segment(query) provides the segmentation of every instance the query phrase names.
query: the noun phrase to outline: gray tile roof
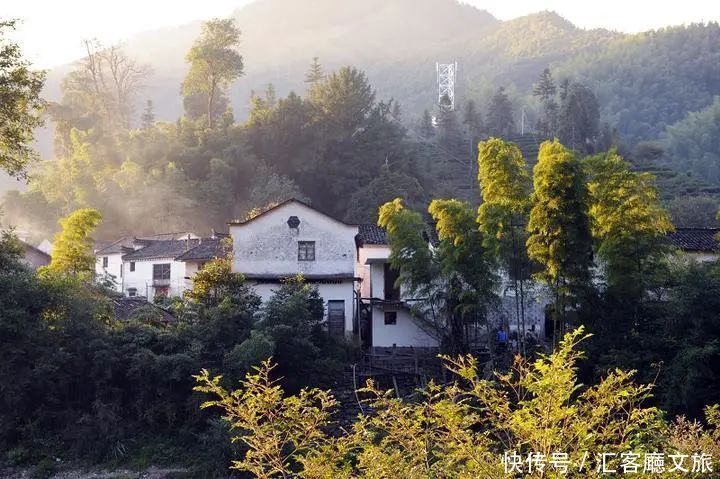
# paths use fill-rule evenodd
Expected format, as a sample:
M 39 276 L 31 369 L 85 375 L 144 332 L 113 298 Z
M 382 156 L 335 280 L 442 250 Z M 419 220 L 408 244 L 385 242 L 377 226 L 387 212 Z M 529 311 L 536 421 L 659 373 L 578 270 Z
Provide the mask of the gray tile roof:
M 123 256 L 123 260 L 135 261 L 136 260 L 145 260 L 163 258 L 173 259 L 193 248 L 199 244 L 199 240 L 193 239 L 188 240 L 145 240 L 141 241 L 147 245 Z
M 387 244 L 387 238 L 385 229 L 374 224 L 358 224 L 359 230 L 357 237 L 358 245 L 383 245 Z
M 111 303 L 117 320 L 126 321 L 131 318 L 138 309 L 148 309 L 157 312 L 159 317 L 162 322 L 171 322 L 175 320 L 175 317 L 167 311 L 152 303 L 149 303 L 145 297 L 140 296 L 136 297 L 122 297 L 111 299 Z
M 229 253 L 229 248 L 225 247 L 221 238 L 204 238 L 198 245 L 175 258 L 178 261 L 206 261 L 225 256 Z
M 720 228 L 677 228 L 675 232 L 672 232 L 667 235 L 671 244 L 685 251 L 692 252 L 699 252 L 716 253 L 720 252 L 720 246 L 716 237 L 720 232 Z
M 133 251 L 133 237 L 123 237 L 96 250 L 95 255 L 103 255 L 121 253 L 128 253 Z M 98 241 L 96 243 L 96 247 L 101 246 Z

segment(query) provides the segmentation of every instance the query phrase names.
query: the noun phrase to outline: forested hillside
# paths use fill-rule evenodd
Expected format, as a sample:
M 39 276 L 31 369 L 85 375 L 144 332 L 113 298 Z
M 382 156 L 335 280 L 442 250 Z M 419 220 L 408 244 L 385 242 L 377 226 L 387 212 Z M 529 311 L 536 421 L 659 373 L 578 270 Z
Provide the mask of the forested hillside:
M 351 64 L 365 71 L 381 96 L 398 99 L 413 120 L 435 101 L 435 61 L 459 61 L 458 96 L 464 100 L 487 101 L 495 87 L 503 84 L 512 95 L 524 100 L 539 71 L 549 66 L 558 77 L 576 77 L 596 90 L 601 103 L 603 119 L 618 127 L 619 132 L 632 141 L 653 139 L 663 134 L 665 127 L 710 104 L 720 81 L 720 28 L 714 24 L 672 28 L 635 35 L 599 30 L 581 30 L 553 12 L 543 12 L 504 22 L 495 19 L 490 13 L 451 0 L 387 1 L 317 0 L 302 2 L 286 0 L 261 0 L 236 11 L 233 16 L 242 32 L 242 52 L 248 66 L 243 79 L 228 92 L 238 118 L 244 118 L 248 111 L 250 93 L 272 82 L 279 94 L 302 90 L 302 72 L 313 57 L 318 56 L 328 70 Z M 183 56 L 201 28 L 199 22 L 180 27 L 145 33 L 129 39 L 125 46 L 128 55 L 153 67 L 153 75 L 147 81 L 143 96 L 154 101 L 158 117 L 170 121 L 182 113 L 182 103 L 175 94 L 187 69 Z M 70 67 L 61 67 L 49 74 L 46 90 L 50 99 L 59 99 L 59 84 Z M 533 102 L 528 101 L 529 112 L 533 115 Z
M 555 136 L 586 154 L 616 145 L 637 168 L 657 174 L 661 194 L 668 204 L 685 195 L 715 204 L 720 182 L 713 97 L 720 93 L 720 27 L 715 23 L 675 27 L 636 35 L 578 28 L 554 12 L 543 12 L 508 21 L 499 21 L 489 13 L 453 0 L 333 1 L 258 0 L 232 14 L 240 33 L 235 47 L 242 58 L 241 74 L 216 92 L 208 129 L 206 98 L 183 87 L 192 64 L 185 58 L 201 34 L 200 22 L 141 34 L 116 47 L 88 42 L 88 58 L 49 72 L 45 88 L 50 119 L 39 137 L 41 154 L 55 160 L 38 167 L 27 193 L 9 192 L 4 200 L 5 220 L 40 238 L 53 232 L 58 217 L 82 206 L 101 208 L 112 221 L 106 221 L 100 234 L 151 233 L 155 230 L 223 227 L 226 220 L 246 214 L 289 195 L 306 198 L 348 220 L 373 221 L 377 205 L 399 194 L 420 203 L 437 194 L 478 201 L 475 178 L 476 141 L 494 135 L 518 141 L 531 165 L 541 141 Z M 456 111 L 450 112 L 437 102 L 435 61 L 458 61 Z M 97 59 L 108 76 L 114 62 L 124 62 L 130 75 L 117 85 L 108 77 L 102 89 L 95 88 L 91 59 Z

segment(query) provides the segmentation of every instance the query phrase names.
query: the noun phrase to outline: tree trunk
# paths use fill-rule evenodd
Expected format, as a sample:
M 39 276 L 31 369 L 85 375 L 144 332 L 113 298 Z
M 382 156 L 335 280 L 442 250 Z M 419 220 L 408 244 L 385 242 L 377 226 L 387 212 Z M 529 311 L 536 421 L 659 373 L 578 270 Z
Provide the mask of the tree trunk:
M 213 126 L 213 106 L 216 88 L 215 82 L 213 79 L 211 86 L 210 91 L 208 95 L 207 116 L 207 125 L 210 130 Z

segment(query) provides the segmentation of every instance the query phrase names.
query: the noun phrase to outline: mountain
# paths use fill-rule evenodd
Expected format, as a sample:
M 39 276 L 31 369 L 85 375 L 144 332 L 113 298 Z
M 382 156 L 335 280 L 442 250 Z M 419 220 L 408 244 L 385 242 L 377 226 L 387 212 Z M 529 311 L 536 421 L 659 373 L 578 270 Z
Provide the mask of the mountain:
M 483 108 L 498 85 L 505 86 L 519 115 L 520 105 L 524 106 L 529 126 L 534 125 L 540 108 L 530 91 L 541 70 L 550 66 L 557 80 L 564 78 L 583 82 L 594 90 L 600 103 L 602 119 L 617 128 L 622 140 L 633 145 L 640 141 L 664 138 L 666 127 L 711 104 L 713 96 L 720 93 L 720 28 L 717 23 L 673 27 L 632 35 L 601 29 L 581 30 L 556 13 L 546 11 L 502 22 L 489 12 L 451 0 L 258 0 L 232 13 L 243 33 L 241 51 L 245 60 L 245 75 L 231 87 L 230 94 L 236 117 L 243 120 L 247 113 L 251 91 L 262 91 L 271 82 L 280 97 L 291 91 L 304 92 L 303 75 L 313 57 L 318 56 L 326 71 L 350 64 L 364 70 L 381 98 L 394 98 L 401 104 L 405 122 L 414 123 L 426 108 L 432 110 L 436 101 L 436 62 L 458 61 L 459 67 L 455 94 L 461 104 L 472 98 Z M 138 117 L 145 99 L 153 99 L 157 118 L 172 121 L 183 113 L 179 87 L 188 68 L 183 57 L 200 31 L 200 21 L 144 33 L 131 37 L 124 46 L 129 55 L 152 66 L 154 72 L 138 102 Z M 45 95 L 52 100 L 60 99 L 60 81 L 72 66 L 66 65 L 49 72 Z M 51 157 L 51 132 L 47 129 L 38 135 L 42 156 Z

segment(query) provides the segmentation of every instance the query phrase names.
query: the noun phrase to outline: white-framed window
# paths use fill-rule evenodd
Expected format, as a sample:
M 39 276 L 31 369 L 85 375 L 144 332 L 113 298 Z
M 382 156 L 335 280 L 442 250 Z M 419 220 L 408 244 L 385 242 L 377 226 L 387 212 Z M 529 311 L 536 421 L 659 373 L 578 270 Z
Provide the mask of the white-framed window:
M 137 296 L 137 289 L 135 288 L 128 288 L 127 292 L 129 297 L 133 297 Z
M 397 323 L 397 312 L 395 311 L 385 311 L 384 314 L 384 324 L 387 325 L 396 325 Z
M 103 268 L 107 268 L 109 263 L 109 258 L 107 256 L 103 256 L 105 257 L 102 257 L 102 266 Z

